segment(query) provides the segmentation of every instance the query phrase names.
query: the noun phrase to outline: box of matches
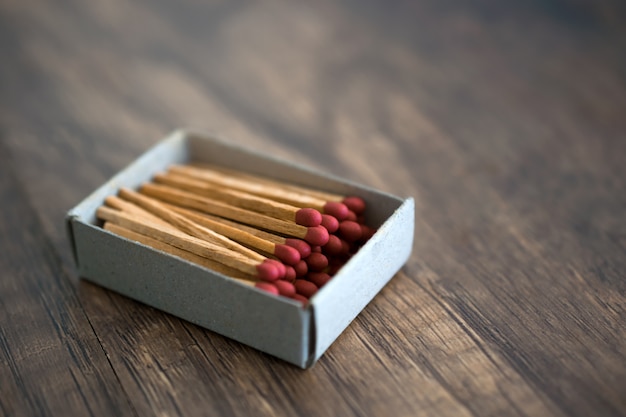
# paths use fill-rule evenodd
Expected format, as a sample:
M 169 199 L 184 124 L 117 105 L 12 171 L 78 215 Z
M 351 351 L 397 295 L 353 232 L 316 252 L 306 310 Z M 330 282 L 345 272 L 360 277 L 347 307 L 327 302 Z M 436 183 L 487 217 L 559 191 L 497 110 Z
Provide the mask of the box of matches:
M 212 134 L 178 130 L 152 148 L 73 208 L 66 217 L 67 231 L 80 277 L 304 368 L 316 362 L 341 333 L 405 263 L 412 250 L 414 223 L 414 202 L 412 198 L 403 199 L 246 148 Z

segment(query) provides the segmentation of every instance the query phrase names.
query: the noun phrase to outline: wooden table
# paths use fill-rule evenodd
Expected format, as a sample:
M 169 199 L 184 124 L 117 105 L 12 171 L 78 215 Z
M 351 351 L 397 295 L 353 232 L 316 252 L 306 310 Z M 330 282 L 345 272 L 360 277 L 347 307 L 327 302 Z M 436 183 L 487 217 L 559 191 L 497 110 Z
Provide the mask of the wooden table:
M 0 415 L 49 415 L 458 416 L 548 415 L 595 416 L 626 415 L 626 12 L 621 1 L 578 2 L 424 1 L 267 2 L 229 1 L 200 2 L 46 1 L 2 1 L 0 9 Z M 63 226 L 64 212 L 174 128 L 183 126 L 215 130 L 244 144 L 402 196 L 417 198 L 414 253 L 406 266 L 347 329 L 313 368 L 306 371 L 79 279 L 73 265 Z

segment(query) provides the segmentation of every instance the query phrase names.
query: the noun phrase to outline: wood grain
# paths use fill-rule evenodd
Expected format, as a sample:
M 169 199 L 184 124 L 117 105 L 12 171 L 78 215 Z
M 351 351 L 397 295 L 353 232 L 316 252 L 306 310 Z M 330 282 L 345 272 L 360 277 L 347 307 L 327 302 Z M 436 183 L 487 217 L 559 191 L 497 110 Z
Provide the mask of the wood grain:
M 0 411 L 3 415 L 108 414 L 134 414 L 134 410 L 121 386 L 83 309 L 75 287 L 70 284 L 66 271 L 60 263 L 55 250 L 42 230 L 35 213 L 23 193 L 23 186 L 13 175 L 9 151 L 2 145 L 2 162 L 0 166 L 0 198 L 4 202 L 0 225 L 0 268 L 4 272 L 0 284 L 0 321 L 3 325 L 0 329 Z
M 0 225 L 0 415 L 100 415 L 503 416 L 626 416 L 626 183 L 626 11 L 622 2 L 530 1 L 314 2 L 126 2 L 119 0 L 52 3 L 36 0 L 0 4 Z M 180 125 L 212 129 L 250 146 L 391 192 L 417 198 L 415 252 L 406 266 L 347 329 L 313 368 L 307 372 L 77 278 L 62 224 L 63 213 L 168 132 Z

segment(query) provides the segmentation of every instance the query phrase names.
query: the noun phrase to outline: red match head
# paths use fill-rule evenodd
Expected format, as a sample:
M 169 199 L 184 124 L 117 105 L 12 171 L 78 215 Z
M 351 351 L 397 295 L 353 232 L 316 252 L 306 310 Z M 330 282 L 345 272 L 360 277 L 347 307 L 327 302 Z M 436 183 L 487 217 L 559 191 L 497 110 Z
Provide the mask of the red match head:
M 296 249 L 301 254 L 301 258 L 305 258 L 309 256 L 311 252 L 311 247 L 308 243 L 303 240 L 295 238 L 285 238 L 285 244 Z
M 296 290 L 294 285 L 290 282 L 282 280 L 279 280 L 270 285 L 275 285 L 279 293 L 279 294 L 287 297 L 291 297 L 296 294 Z
M 278 271 L 279 275 L 279 279 L 281 279 L 285 277 L 286 271 L 286 266 L 281 262 L 273 259 L 269 259 L 265 262 L 269 262 L 271 263 L 275 266 Z
M 293 300 L 299 301 L 302 305 L 302 306 L 306 306 L 308 302 L 308 299 L 305 297 L 297 293 L 291 297 Z
M 362 213 L 365 211 L 366 205 L 365 201 L 362 198 L 354 196 L 349 196 L 344 199 L 343 202 L 347 207 L 357 215 Z
M 255 284 L 255 287 L 267 292 L 275 295 L 279 295 L 279 290 L 274 284 L 267 282 L 260 281 Z
M 300 261 L 301 257 L 300 253 L 293 247 L 281 244 L 275 244 L 274 255 L 287 265 L 293 265 Z
M 306 275 L 308 271 L 308 266 L 304 260 L 301 260 L 295 265 L 293 267 L 296 273 L 297 278 L 298 277 L 302 277 Z
M 329 233 L 333 233 L 337 231 L 339 227 L 339 222 L 336 218 L 332 216 L 327 214 L 323 214 L 322 217 L 321 225 L 326 228 Z
M 318 211 L 312 208 L 302 208 L 297 211 L 295 217 L 295 223 L 303 226 L 310 227 L 319 226 L 322 222 L 322 214 Z
M 307 279 L 312 282 L 319 288 L 320 288 L 328 282 L 331 278 L 331 277 L 328 273 L 322 272 L 311 272 L 307 275 Z
M 283 275 L 279 269 L 275 264 L 275 261 L 267 259 L 256 266 L 257 271 L 257 275 L 260 280 L 267 281 L 275 281 L 279 279 Z
M 315 284 L 309 281 L 302 279 L 297 279 L 294 284 L 296 289 L 297 293 L 307 298 L 307 299 L 313 296 L 317 292 L 318 288 Z
M 307 264 L 310 271 L 320 271 L 328 266 L 328 258 L 321 253 L 313 252 L 308 258 L 304 259 Z
M 341 222 L 339 228 L 342 237 L 349 242 L 353 242 L 360 239 L 362 233 L 361 226 L 357 223 L 353 221 L 349 220 L 344 220 L 346 221 Z
M 362 234 L 361 239 L 362 241 L 366 241 L 370 239 L 374 234 L 376 231 L 376 229 L 370 227 L 362 224 L 361 226 Z
M 324 214 L 330 215 L 336 218 L 340 221 L 346 219 L 348 215 L 349 211 L 348 207 L 344 204 L 339 202 L 329 201 L 324 205 L 323 210 Z
M 286 265 L 285 268 L 286 268 L 286 272 L 284 277 L 282 279 L 286 281 L 293 282 L 297 277 L 297 275 L 295 270 L 293 266 Z
M 307 232 L 304 238 L 310 245 L 321 246 L 325 245 L 328 241 L 329 237 L 329 233 L 324 227 L 320 226 L 312 227 L 307 228 Z
M 328 243 L 322 248 L 323 252 L 324 253 L 331 256 L 337 255 L 342 253 L 343 246 L 342 243 L 341 239 L 334 235 L 330 235 Z

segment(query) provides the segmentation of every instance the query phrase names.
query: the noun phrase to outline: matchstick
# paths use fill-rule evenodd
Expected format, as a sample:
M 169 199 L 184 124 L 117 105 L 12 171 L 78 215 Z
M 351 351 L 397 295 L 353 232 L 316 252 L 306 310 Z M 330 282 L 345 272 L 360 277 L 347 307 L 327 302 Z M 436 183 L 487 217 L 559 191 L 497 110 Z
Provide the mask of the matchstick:
M 163 221 L 175 226 L 180 230 L 188 234 L 207 241 L 222 245 L 227 248 L 233 250 L 258 261 L 262 261 L 266 260 L 270 263 L 274 263 L 279 272 L 281 278 L 284 277 L 287 271 L 284 265 L 280 262 L 269 259 L 255 251 L 232 240 L 213 230 L 203 227 L 167 208 L 163 203 L 125 188 L 121 188 L 119 192 L 119 195 L 139 205 L 148 210 L 154 215 L 160 216 Z M 135 208 L 132 212 L 136 212 L 141 208 Z
M 314 252 L 309 257 L 305 259 L 309 271 L 319 272 L 323 270 L 328 266 L 329 262 L 327 257 L 323 254 Z
M 133 231 L 129 229 L 107 221 L 104 225 L 104 229 L 108 230 L 118 235 L 162 251 L 179 257 L 240 281 L 245 281 L 245 284 L 253 284 L 258 281 L 256 277 L 244 273 L 240 271 L 219 263 L 163 242 Z
M 293 283 L 282 280 L 278 280 L 273 283 L 271 283 L 277 287 L 280 294 L 281 295 L 292 298 L 296 295 L 296 290 L 294 284 L 291 284 Z
M 322 220 L 321 225 L 326 228 L 329 233 L 335 233 L 339 228 L 339 222 L 335 217 L 325 214 L 322 215 Z
M 297 250 L 300 254 L 302 259 L 308 257 L 311 253 L 311 245 L 301 239 L 295 238 L 288 238 L 258 229 L 254 227 L 235 222 L 230 220 L 204 213 L 202 215 L 212 220 L 246 232 L 253 235 L 278 245 L 284 245 L 289 246 Z M 329 238 L 329 243 L 334 236 L 330 235 Z
M 162 229 L 157 225 L 149 223 L 144 219 L 134 214 L 115 210 L 106 206 L 102 206 L 97 209 L 97 217 L 126 228 L 132 231 L 204 257 L 265 281 L 274 281 L 280 278 L 280 272 L 275 263 L 268 259 L 261 261 L 251 259 L 239 253 L 210 242 L 205 241 L 195 237 L 184 234 Z
M 349 242 L 354 242 L 362 238 L 362 230 L 361 225 L 354 221 L 349 220 L 345 220 L 340 223 L 339 227 L 339 231 L 342 237 Z
M 306 227 L 282 220 L 273 218 L 217 201 L 202 197 L 164 185 L 146 183 L 139 188 L 141 193 L 178 206 L 193 209 L 258 227 L 273 232 L 303 239 L 313 245 L 323 245 L 327 243 L 329 238 L 328 232 L 323 226 Z
M 276 187 L 269 184 L 242 178 L 227 175 L 218 171 L 202 168 L 202 169 L 190 166 L 175 165 L 169 168 L 169 172 L 185 175 L 215 184 L 268 198 L 295 206 L 305 208 L 313 208 L 324 214 L 328 214 L 333 216 L 340 220 L 346 219 L 349 213 L 348 207 L 344 203 L 333 201 L 327 201 L 308 194 L 298 192 L 281 187 Z
M 185 233 L 169 223 L 138 206 L 115 196 L 110 196 L 106 198 L 105 202 L 108 206 L 137 215 L 145 220 L 155 224 L 158 228 L 169 230 L 175 233 Z M 232 249 L 233 249 L 246 255 L 252 255 L 253 258 L 264 259 L 266 257 L 258 257 L 256 253 L 252 253 L 247 247 L 233 245 Z M 274 262 L 275 266 L 280 270 L 280 277 L 287 278 L 288 273 L 292 276 L 291 270 L 286 269 L 286 266 L 279 262 Z M 279 253 L 290 252 L 279 249 Z M 216 243 L 220 243 L 219 238 Z M 161 203 L 165 205 L 167 203 Z M 273 260 L 268 261 L 273 262 Z
M 192 253 L 132 231 L 110 222 L 106 222 L 103 228 L 120 236 L 143 244 L 162 251 L 171 254 L 219 273 L 246 286 L 253 286 L 267 292 L 277 295 L 284 295 L 291 298 L 295 293 L 295 288 L 292 284 L 279 280 L 272 283 L 264 281 L 259 281 L 254 277 L 243 273 L 237 270 Z
M 294 264 L 294 269 L 296 273 L 296 277 L 301 277 L 305 276 L 308 272 L 308 267 L 307 263 L 303 260 L 302 260 L 295 265 Z
M 302 279 L 296 279 L 295 284 L 295 288 L 297 293 L 303 296 L 308 299 L 312 297 L 318 290 L 318 287 L 313 282 Z
M 144 195 L 135 192 L 126 188 L 121 188 L 118 193 L 121 198 L 136 204 L 186 233 L 190 235 L 222 246 L 228 249 L 238 252 L 255 260 L 262 261 L 266 259 L 264 256 L 242 245 L 215 231 L 197 224 L 183 216 L 166 207 L 160 202 Z
M 364 212 L 366 205 L 362 198 L 355 196 L 345 196 L 338 194 L 316 190 L 305 187 L 266 178 L 260 178 L 256 176 L 232 169 L 222 167 L 213 165 L 199 164 L 194 164 L 195 167 L 202 169 L 209 169 L 230 175 L 231 176 L 261 183 L 274 187 L 282 188 L 303 194 L 310 195 L 322 200 L 340 202 L 344 204 L 357 215 Z
M 108 196 L 105 200 L 105 204 L 110 207 L 118 210 L 134 214 L 162 228 L 172 230 L 178 232 L 182 232 L 171 224 L 165 221 L 161 218 L 153 214 L 130 202 L 124 200 L 116 196 Z
M 254 235 L 238 228 L 223 223 L 219 221 L 214 220 L 207 215 L 172 205 L 167 205 L 167 207 L 179 214 L 200 225 L 210 229 L 235 241 L 247 246 L 275 256 L 287 265 L 293 265 L 300 261 L 301 257 L 300 253 L 295 249 L 289 246 L 282 244 L 277 244 L 273 242 Z
M 328 273 L 322 272 L 309 272 L 306 277 L 309 281 L 313 282 L 318 288 L 320 288 L 328 282 L 332 277 Z
M 312 208 L 302 208 L 279 202 L 241 191 L 229 189 L 219 185 L 197 180 L 190 177 L 173 173 L 167 173 L 165 174 L 158 174 L 153 177 L 154 182 L 166 185 L 203 196 L 248 210 L 257 212 L 265 215 L 271 217 L 292 222 L 307 227 L 319 226 L 322 222 L 322 214 L 318 211 Z
M 333 256 L 341 254 L 344 248 L 343 244 L 341 239 L 335 235 L 330 235 L 328 243 L 322 248 L 322 252 L 327 255 Z

